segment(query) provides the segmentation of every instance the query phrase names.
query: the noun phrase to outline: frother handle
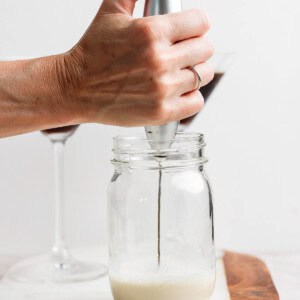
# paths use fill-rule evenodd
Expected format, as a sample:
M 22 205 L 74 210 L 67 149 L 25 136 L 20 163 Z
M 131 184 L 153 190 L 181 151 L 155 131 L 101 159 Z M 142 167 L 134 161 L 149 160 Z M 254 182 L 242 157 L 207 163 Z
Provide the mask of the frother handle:
M 144 16 L 159 15 L 167 14 L 169 13 L 182 11 L 182 0 L 146 0 L 145 5 Z
M 145 129 L 147 137 L 151 142 L 151 147 L 156 150 L 169 149 L 176 135 L 180 121 L 175 121 L 159 126 L 146 126 Z M 182 0 L 146 0 L 144 14 L 144 16 L 159 15 L 175 12 L 182 11 Z

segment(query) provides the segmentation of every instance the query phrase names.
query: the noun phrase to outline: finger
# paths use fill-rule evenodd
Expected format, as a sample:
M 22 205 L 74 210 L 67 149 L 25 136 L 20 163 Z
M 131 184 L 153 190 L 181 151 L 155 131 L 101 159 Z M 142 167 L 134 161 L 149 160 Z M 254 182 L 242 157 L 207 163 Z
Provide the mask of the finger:
M 203 97 L 200 92 L 197 90 L 188 93 L 180 97 L 180 98 L 173 102 L 173 106 L 172 113 L 170 116 L 170 121 L 181 120 L 185 119 L 191 116 L 196 114 L 202 109 L 204 105 L 204 101 Z
M 174 44 L 171 48 L 172 53 L 177 63 L 176 65 L 181 69 L 189 66 L 193 66 L 204 62 L 208 60 L 214 53 L 214 49 L 212 44 L 207 38 L 203 37 L 197 37 L 199 38 L 194 38 Z
M 187 68 L 183 69 L 178 73 L 177 82 L 179 82 L 179 91 L 180 95 L 182 95 L 191 91 L 194 91 L 199 85 L 199 81 L 198 77 L 191 69 Z M 201 78 L 201 87 L 207 85 L 214 77 L 214 70 L 211 65 L 205 62 L 206 63 L 202 63 L 195 66 L 196 71 L 197 71 Z
M 165 32 L 165 35 L 171 43 L 173 43 L 195 37 L 198 37 L 203 35 L 209 30 L 210 26 L 210 22 L 207 14 L 200 10 L 188 10 L 190 11 L 179 12 L 161 16 L 163 28 Z
M 132 16 L 135 6 L 137 0 L 103 0 L 100 11 L 102 13 L 119 13 L 126 14 Z

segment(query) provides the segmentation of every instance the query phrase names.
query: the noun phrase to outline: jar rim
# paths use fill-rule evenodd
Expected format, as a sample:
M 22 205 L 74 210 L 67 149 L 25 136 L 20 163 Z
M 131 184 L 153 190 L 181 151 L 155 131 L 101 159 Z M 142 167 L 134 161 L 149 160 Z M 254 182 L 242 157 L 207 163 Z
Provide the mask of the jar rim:
M 204 139 L 204 135 L 200 133 L 190 132 L 178 132 L 175 137 L 176 138 L 163 142 L 166 144 L 170 144 L 171 147 L 164 149 L 155 150 L 151 147 L 151 143 L 155 143 L 156 141 L 149 139 L 145 135 L 139 134 L 135 136 L 123 135 L 118 135 L 114 137 L 113 142 L 113 152 L 116 153 L 140 153 L 138 152 L 153 154 L 165 154 L 176 151 L 178 152 L 181 149 L 196 147 L 197 148 L 203 148 L 205 145 Z
M 168 141 L 172 145 L 167 149 L 162 149 L 156 150 L 151 147 L 152 140 L 143 135 L 130 136 L 128 135 L 119 135 L 114 138 L 114 149 L 113 147 L 114 158 L 112 161 L 113 164 L 126 163 L 136 164 L 141 163 L 153 163 L 153 161 L 156 165 L 158 160 L 164 161 L 164 164 L 171 164 L 175 161 L 182 161 L 186 163 L 191 162 L 204 163 L 208 160 L 203 155 L 202 149 L 205 147 L 204 135 L 200 133 L 193 133 L 179 132 L 173 140 Z
M 204 134 L 200 133 L 192 132 L 178 132 L 175 137 L 175 138 L 164 142 L 186 141 L 197 141 L 204 140 Z M 136 136 L 126 135 L 118 135 L 114 137 L 114 140 L 120 141 L 124 141 L 137 140 L 144 141 L 150 143 L 155 141 L 150 139 L 149 139 L 145 136 L 147 135 L 137 134 Z

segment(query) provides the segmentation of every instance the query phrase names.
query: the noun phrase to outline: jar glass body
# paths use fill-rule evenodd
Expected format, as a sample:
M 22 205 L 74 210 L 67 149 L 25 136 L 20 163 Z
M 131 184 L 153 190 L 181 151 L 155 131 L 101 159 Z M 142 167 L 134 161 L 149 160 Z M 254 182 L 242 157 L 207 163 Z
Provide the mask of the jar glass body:
M 214 286 L 215 276 L 215 264 L 212 197 L 210 185 L 204 170 L 203 141 L 199 144 L 199 138 L 196 146 L 184 151 L 189 142 L 173 151 L 158 157 L 150 150 L 145 142 L 146 151 L 142 152 L 132 147 L 121 154 L 116 150 L 117 157 L 114 161 L 115 171 L 108 190 L 108 205 L 110 272 L 110 278 L 112 290 L 115 300 L 171 300 L 180 300 L 187 299 L 192 300 L 209 299 Z M 116 147 L 123 148 L 117 143 Z

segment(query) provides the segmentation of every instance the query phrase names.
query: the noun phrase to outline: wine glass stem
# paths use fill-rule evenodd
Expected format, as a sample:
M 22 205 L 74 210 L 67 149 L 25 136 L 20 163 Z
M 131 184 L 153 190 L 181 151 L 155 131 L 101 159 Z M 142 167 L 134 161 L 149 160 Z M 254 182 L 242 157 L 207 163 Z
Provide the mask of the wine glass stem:
M 52 251 L 53 256 L 56 261 L 62 263 L 67 261 L 70 257 L 69 252 L 66 246 L 65 239 L 65 224 L 64 209 L 65 211 L 64 202 L 64 149 L 65 145 L 64 142 L 58 141 L 53 142 L 54 152 L 54 159 L 55 181 L 55 224 L 54 241 L 54 245 Z

